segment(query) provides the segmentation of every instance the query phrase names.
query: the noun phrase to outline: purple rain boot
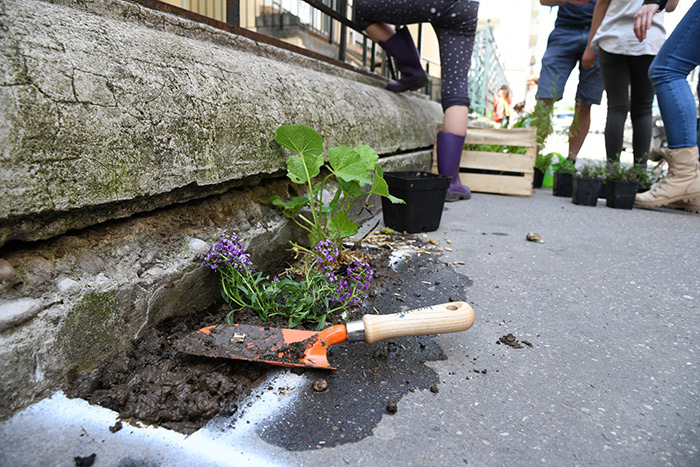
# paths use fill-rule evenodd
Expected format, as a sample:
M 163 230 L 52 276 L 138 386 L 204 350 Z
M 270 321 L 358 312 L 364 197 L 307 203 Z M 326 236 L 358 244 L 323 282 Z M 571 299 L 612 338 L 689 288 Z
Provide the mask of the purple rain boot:
M 439 131 L 437 138 L 437 156 L 438 170 L 441 175 L 450 176 L 452 179 L 446 195 L 445 201 L 449 202 L 461 200 L 466 200 L 471 198 L 471 193 L 470 189 L 462 184 L 459 177 L 459 168 L 464 144 L 465 136 L 460 136 L 449 132 Z
M 420 62 L 419 55 L 408 28 L 404 27 L 396 32 L 391 38 L 379 44 L 387 53 L 393 57 L 400 73 L 400 79 L 397 81 L 392 81 L 387 84 L 386 89 L 398 93 L 410 90 L 416 90 L 424 87 L 428 84 L 429 79 Z

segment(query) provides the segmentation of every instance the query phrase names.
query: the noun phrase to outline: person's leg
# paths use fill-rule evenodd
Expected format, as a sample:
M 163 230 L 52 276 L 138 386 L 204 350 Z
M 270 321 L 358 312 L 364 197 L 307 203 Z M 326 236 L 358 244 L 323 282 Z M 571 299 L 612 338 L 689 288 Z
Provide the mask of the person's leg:
M 649 55 L 637 56 L 629 57 L 630 69 L 630 82 L 631 96 L 630 113 L 633 129 L 633 141 L 634 163 L 639 166 L 646 167 L 652 135 L 652 109 L 654 94 L 654 89 L 648 77 L 648 69 L 655 56 Z
M 445 109 L 443 131 L 438 132 L 437 145 L 437 159 L 438 171 L 441 175 L 445 175 L 451 177 L 451 181 L 447 191 L 445 200 L 449 202 L 466 199 L 470 199 L 472 191 L 461 183 L 459 172 L 464 143 L 468 121 L 468 106 L 454 105 Z
M 411 24 L 425 22 L 437 23 L 444 22 L 446 18 L 452 18 L 458 21 L 466 21 L 454 13 L 460 9 L 458 5 L 474 4 L 478 10 L 478 3 L 472 2 L 457 2 L 453 0 L 433 0 L 420 2 L 412 0 L 358 0 L 355 6 L 355 20 L 366 30 L 367 34 L 393 57 L 401 74 L 400 79 L 389 83 L 386 88 L 395 92 L 420 89 L 428 84 L 428 78 L 422 66 L 419 55 L 409 31 L 404 28 L 392 34 L 393 29 L 385 23 L 400 24 Z
M 463 136 L 465 136 L 468 124 L 468 106 L 464 105 L 454 105 L 444 110 L 444 114 L 443 131 Z
M 628 56 L 613 54 L 601 50 L 598 55 L 603 83 L 607 98 L 607 116 L 605 128 L 605 136 L 606 156 L 608 163 L 619 162 L 623 144 L 624 125 L 630 108 L 629 90 L 631 73 Z
M 553 108 L 555 100 L 553 99 L 549 99 L 539 98 L 533 111 L 532 118 L 532 126 L 537 127 L 537 139 L 538 153 L 541 153 L 546 140 L 553 130 L 552 125 L 552 118 Z
M 590 118 L 591 104 L 599 105 L 602 99 L 603 85 L 599 62 L 599 57 L 596 57 L 596 62 L 594 67 L 590 69 L 584 69 L 579 63 L 579 81 L 577 89 L 576 98 L 579 116 L 573 131 L 570 128 L 569 153 L 569 158 L 575 160 L 586 139 L 590 125 Z M 578 51 L 577 60 L 580 60 L 586 48 L 589 36 L 589 29 L 581 29 L 576 38 L 572 39 L 572 43 L 576 46 Z
M 366 27 L 365 31 L 370 38 L 376 42 L 384 42 L 390 39 L 395 33 L 394 28 L 388 24 L 384 23 L 373 23 Z
M 575 161 L 589 131 L 591 119 L 590 115 L 591 109 L 591 104 L 576 101 L 573 121 L 569 129 L 569 151 L 568 158 Z
M 700 62 L 700 2 L 695 2 L 691 7 L 662 47 L 649 69 L 649 76 L 656 90 L 663 120 L 667 135 L 670 151 L 666 157 L 669 164 L 668 175 L 659 183 L 646 192 L 636 195 L 635 204 L 643 207 L 666 206 L 679 201 L 687 202 L 700 197 L 700 165 L 698 158 L 696 110 L 695 101 L 686 77 Z
M 459 169 L 468 122 L 469 90 L 468 77 L 477 24 L 478 2 L 453 2 L 450 8 L 442 10 L 440 18 L 431 21 L 438 39 L 441 60 L 442 78 L 441 101 L 445 113 L 443 129 L 438 135 L 437 157 L 439 173 L 451 177 L 451 183 L 447 191 L 446 201 L 453 201 L 471 198 L 471 190 L 462 184 L 459 175 Z
M 686 78 L 695 66 L 700 63 L 700 3 L 695 2 L 664 44 L 650 67 L 648 73 L 657 94 L 658 101 L 667 135 L 669 146 L 672 149 L 697 145 L 697 123 L 695 99 Z

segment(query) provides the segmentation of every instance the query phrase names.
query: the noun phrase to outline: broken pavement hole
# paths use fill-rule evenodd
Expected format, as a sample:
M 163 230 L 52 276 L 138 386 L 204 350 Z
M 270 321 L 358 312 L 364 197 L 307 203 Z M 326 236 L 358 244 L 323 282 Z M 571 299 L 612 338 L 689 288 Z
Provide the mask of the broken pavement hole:
M 71 373 L 66 392 L 71 397 L 78 397 L 118 412 L 121 420 L 133 420 L 190 434 L 217 415 L 232 416 L 238 407 L 268 376 L 275 367 L 246 361 L 189 356 L 177 351 L 172 343 L 191 332 L 209 325 L 222 323 L 227 309 L 220 305 L 200 314 L 173 318 L 150 330 L 130 351 L 122 353 L 101 367 L 87 374 Z M 358 343 L 334 346 L 329 349 L 329 361 L 339 370 L 329 371 L 296 369 L 314 380 L 321 378 L 328 380 L 328 390 L 315 393 L 311 387 L 288 409 L 260 423 L 257 429 L 261 437 L 271 444 L 294 450 L 315 449 L 321 440 L 327 447 L 361 440 L 370 434 L 385 413 L 389 401 L 399 402 L 403 395 L 416 390 L 426 390 L 439 383 L 437 374 L 423 363 L 444 359 L 444 353 L 430 336 L 395 339 L 374 344 Z M 359 319 L 365 314 L 390 313 L 468 298 L 465 288 L 473 284 L 471 280 L 439 261 L 440 250 L 409 237 L 398 237 L 397 241 L 414 245 L 419 252 L 391 267 L 388 260 L 394 245 L 364 248 L 375 271 L 372 292 L 364 306 L 351 312 L 350 320 Z M 236 313 L 236 323 L 260 324 L 258 316 L 244 311 Z M 263 326 L 288 328 L 286 321 L 272 321 Z M 341 316 L 334 316 L 332 324 L 341 323 Z

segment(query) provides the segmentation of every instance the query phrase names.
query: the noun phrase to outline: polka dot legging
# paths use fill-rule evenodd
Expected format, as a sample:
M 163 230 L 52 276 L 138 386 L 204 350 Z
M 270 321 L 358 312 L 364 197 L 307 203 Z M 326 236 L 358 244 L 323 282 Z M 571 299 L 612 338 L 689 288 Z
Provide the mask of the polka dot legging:
M 442 85 L 441 96 L 443 109 L 456 105 L 469 105 L 468 76 L 478 18 L 479 3 L 474 1 L 432 0 L 355 0 L 355 19 L 364 29 L 372 24 L 381 22 L 401 25 L 428 22 L 432 25 L 438 38 L 442 73 Z

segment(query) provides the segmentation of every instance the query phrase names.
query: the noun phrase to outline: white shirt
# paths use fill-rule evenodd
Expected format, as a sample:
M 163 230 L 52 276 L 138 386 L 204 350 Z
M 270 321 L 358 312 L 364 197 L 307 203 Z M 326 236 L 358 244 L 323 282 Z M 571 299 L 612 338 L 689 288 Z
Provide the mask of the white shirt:
M 651 27 L 648 31 L 646 39 L 640 43 L 633 32 L 634 16 L 641 7 L 643 0 L 612 0 L 603 20 L 597 31 L 591 44 L 591 49 L 598 54 L 600 48 L 609 53 L 634 56 L 647 55 L 656 55 L 665 41 L 666 33 L 663 23 L 664 17 L 664 11 L 654 14 Z

